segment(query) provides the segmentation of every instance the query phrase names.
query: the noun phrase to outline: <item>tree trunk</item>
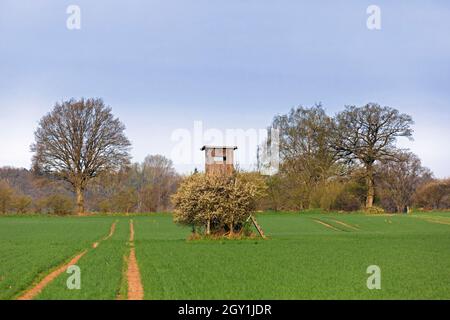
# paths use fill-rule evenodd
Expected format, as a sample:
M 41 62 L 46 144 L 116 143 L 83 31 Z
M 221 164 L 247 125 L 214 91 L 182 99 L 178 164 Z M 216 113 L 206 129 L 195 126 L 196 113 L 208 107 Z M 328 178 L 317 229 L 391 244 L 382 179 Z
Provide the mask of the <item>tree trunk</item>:
M 211 231 L 210 229 L 211 221 L 210 219 L 207 220 L 206 233 L 208 235 L 210 235 Z
M 230 237 L 233 237 L 234 235 L 234 224 L 232 221 L 229 225 L 230 233 Z
M 83 188 L 78 186 L 77 188 L 76 186 L 76 195 L 77 209 L 77 213 L 78 215 L 82 215 L 83 214 L 85 210 L 84 205 L 84 192 Z
M 366 176 L 367 186 L 367 193 L 366 204 L 366 208 L 372 208 L 373 206 L 374 199 L 375 193 L 374 174 L 374 170 L 372 165 L 367 165 L 366 171 L 367 177 Z

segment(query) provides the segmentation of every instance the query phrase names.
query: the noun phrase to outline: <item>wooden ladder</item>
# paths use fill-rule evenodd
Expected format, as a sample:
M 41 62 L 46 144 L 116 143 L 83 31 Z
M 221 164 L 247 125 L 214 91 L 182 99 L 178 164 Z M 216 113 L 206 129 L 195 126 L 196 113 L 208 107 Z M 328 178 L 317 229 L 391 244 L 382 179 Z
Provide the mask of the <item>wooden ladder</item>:
M 252 214 L 250 217 L 250 218 L 252 221 L 258 232 L 263 239 L 266 239 L 266 235 L 265 237 L 263 230 L 262 229 L 258 223 L 255 217 L 254 218 Z

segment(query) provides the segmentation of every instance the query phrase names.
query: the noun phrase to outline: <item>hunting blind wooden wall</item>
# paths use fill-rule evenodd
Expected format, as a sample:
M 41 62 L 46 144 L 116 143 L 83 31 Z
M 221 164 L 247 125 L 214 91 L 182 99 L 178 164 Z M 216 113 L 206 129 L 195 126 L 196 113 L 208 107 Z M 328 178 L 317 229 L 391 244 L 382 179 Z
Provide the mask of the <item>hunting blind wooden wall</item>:
M 234 152 L 238 148 L 235 146 L 231 147 L 223 146 L 203 146 L 201 150 L 205 152 L 205 170 L 206 174 L 232 175 L 234 169 Z

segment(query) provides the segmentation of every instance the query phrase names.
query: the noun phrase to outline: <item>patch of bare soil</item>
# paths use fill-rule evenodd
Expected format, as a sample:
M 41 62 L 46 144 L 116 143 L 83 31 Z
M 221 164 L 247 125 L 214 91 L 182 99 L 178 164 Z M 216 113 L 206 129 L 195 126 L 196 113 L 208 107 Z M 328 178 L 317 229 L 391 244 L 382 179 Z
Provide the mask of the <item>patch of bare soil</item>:
M 130 237 L 129 242 L 132 243 L 134 242 L 134 224 L 133 220 L 130 220 Z
M 117 221 L 113 223 L 110 229 L 110 232 L 107 237 L 104 238 L 103 241 L 107 240 L 113 236 L 116 228 L 117 222 Z
M 131 248 L 130 253 L 127 275 L 128 283 L 128 300 L 143 300 L 144 296 L 144 290 L 142 285 L 140 273 L 135 253 L 135 248 Z
M 109 234 L 105 237 L 99 241 L 94 243 L 93 242 L 92 248 L 97 248 L 100 244 L 100 243 L 109 239 L 114 235 L 116 227 L 117 221 L 111 225 L 111 226 Z
M 128 300 L 143 300 L 144 296 L 144 291 L 141 279 L 139 268 L 137 261 L 136 256 L 134 245 L 134 224 L 132 219 L 130 222 L 130 246 L 131 246 L 129 259 L 128 260 L 127 278 L 128 286 Z

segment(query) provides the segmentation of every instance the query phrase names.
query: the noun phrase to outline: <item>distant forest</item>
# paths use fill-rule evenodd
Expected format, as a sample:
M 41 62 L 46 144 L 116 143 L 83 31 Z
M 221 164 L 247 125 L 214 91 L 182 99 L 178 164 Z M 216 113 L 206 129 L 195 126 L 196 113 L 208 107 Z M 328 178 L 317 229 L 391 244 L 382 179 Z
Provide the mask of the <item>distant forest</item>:
M 171 161 L 162 156 L 157 155 L 147 157 L 141 165 L 137 163 L 123 168 L 119 171 L 100 175 L 91 182 L 85 192 L 86 206 L 89 211 L 109 213 L 114 212 L 126 213 L 137 212 L 163 212 L 171 209 L 170 197 L 176 190 L 181 176 L 175 172 Z M 74 213 L 75 205 L 74 194 L 68 182 L 56 178 L 48 174 L 38 174 L 30 170 L 4 167 L 0 169 L 0 213 L 12 212 L 23 213 L 29 212 L 57 214 L 61 215 Z

